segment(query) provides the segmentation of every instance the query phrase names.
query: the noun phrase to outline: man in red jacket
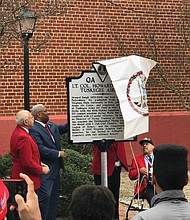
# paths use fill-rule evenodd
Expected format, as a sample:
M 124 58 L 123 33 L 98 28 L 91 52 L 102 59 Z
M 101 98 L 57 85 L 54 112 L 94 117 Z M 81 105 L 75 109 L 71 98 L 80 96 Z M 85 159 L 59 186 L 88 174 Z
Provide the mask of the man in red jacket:
M 20 179 L 20 173 L 23 173 L 29 176 L 34 183 L 34 188 L 35 190 L 39 189 L 41 182 L 41 174 L 48 174 L 50 170 L 48 166 L 44 164 L 42 164 L 40 160 L 40 156 L 37 144 L 36 143 L 30 135 L 29 133 L 29 129 L 33 126 L 34 122 L 34 119 L 30 112 L 26 110 L 22 110 L 17 113 L 16 118 L 16 123 L 17 125 L 12 134 L 10 142 L 10 151 L 13 158 L 12 174 L 12 178 L 16 178 Z
M 135 188 L 134 195 L 138 195 L 138 192 L 140 197 L 146 199 L 150 207 L 152 197 L 154 196 L 154 186 L 153 186 L 151 178 L 152 176 L 153 162 L 154 158 L 153 151 L 154 147 L 152 139 L 148 137 L 146 137 L 140 141 L 139 144 L 142 146 L 143 154 L 132 159 L 132 162 L 131 167 L 129 173 L 129 178 L 132 180 L 138 180 Z
M 127 171 L 128 168 L 127 159 L 125 151 L 125 147 L 123 142 L 115 142 L 108 147 L 107 152 L 107 167 L 108 183 L 108 187 L 112 192 L 116 201 L 114 219 L 119 219 L 119 201 L 120 181 L 120 177 L 121 169 L 122 165 Z M 101 153 L 98 147 L 95 145 L 93 149 L 94 153 L 93 155 L 92 168 L 91 173 L 94 174 L 94 180 L 96 185 L 101 185 Z

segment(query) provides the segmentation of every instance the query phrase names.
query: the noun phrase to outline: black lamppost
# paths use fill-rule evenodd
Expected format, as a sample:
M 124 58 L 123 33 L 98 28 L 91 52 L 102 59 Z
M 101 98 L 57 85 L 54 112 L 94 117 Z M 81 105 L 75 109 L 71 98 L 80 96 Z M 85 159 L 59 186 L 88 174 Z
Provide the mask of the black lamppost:
M 22 7 L 20 12 L 20 16 L 18 18 L 18 30 L 20 33 L 23 40 L 24 46 L 24 109 L 26 110 L 30 110 L 30 103 L 29 84 L 29 49 L 28 42 L 29 40 L 32 36 L 34 31 L 36 20 L 36 18 L 33 12 L 29 10 L 25 7 Z

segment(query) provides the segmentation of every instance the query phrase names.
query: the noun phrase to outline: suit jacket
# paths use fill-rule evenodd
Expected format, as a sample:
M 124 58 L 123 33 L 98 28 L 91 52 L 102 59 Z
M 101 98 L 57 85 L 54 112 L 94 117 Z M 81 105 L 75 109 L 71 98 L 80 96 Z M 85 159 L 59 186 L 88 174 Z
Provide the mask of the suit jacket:
M 127 162 L 127 158 L 125 152 L 125 147 L 123 142 L 117 142 L 110 145 L 107 150 L 107 172 L 108 176 L 111 176 L 113 173 L 115 165 L 116 159 L 118 158 L 120 162 L 121 162 L 123 167 L 127 170 L 128 165 Z M 94 145 L 93 150 L 93 157 L 91 173 L 94 174 L 101 175 L 101 153 L 99 149 L 96 145 Z
M 139 180 L 136 185 L 135 187 L 134 194 L 135 195 L 139 192 L 140 197 L 145 192 L 147 184 L 148 184 L 148 181 L 147 176 L 144 176 L 140 174 L 139 170 L 143 167 L 145 167 L 146 169 L 145 157 L 144 155 L 140 155 L 140 156 L 135 157 L 135 159 L 132 159 L 132 162 L 131 167 L 129 171 L 129 177 L 131 180 L 135 180 L 139 179 Z M 136 162 L 135 160 L 136 158 Z M 138 170 L 137 168 L 138 166 Z
M 47 124 L 49 128 L 54 139 L 54 142 L 53 140 L 48 132 L 44 126 L 39 123 L 35 121 L 33 126 L 30 130 L 30 134 L 32 135 L 36 142 L 38 146 L 40 153 L 41 157 L 41 161 L 49 166 L 50 170 L 50 172 L 46 175 L 44 175 L 43 179 L 53 179 L 58 177 L 60 168 L 64 169 L 64 162 L 62 158 L 58 156 L 61 149 L 60 142 L 60 134 L 62 134 L 68 132 L 68 124 L 62 125 L 57 125 L 51 122 L 48 122 Z
M 39 188 L 41 183 L 41 178 L 42 170 L 39 151 L 37 145 L 28 132 L 18 125 L 14 130 L 11 137 L 10 144 L 10 151 L 13 158 L 12 174 L 12 178 L 20 178 L 19 173 L 23 173 L 27 175 L 31 178 L 34 183 L 34 186 L 35 190 Z

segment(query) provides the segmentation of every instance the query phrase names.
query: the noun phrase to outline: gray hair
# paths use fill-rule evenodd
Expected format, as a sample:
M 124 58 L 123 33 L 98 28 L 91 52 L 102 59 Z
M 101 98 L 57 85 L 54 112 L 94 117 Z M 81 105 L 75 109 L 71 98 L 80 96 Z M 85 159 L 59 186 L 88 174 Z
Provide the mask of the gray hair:
M 35 117 L 33 118 L 36 118 L 39 111 L 42 111 L 44 109 L 44 105 L 42 104 L 38 104 L 33 106 L 31 111 L 33 116 Z
M 24 121 L 29 118 L 30 114 L 31 113 L 27 110 L 23 110 L 19 111 L 16 115 L 16 120 L 15 120 L 17 125 L 22 126 L 24 125 Z

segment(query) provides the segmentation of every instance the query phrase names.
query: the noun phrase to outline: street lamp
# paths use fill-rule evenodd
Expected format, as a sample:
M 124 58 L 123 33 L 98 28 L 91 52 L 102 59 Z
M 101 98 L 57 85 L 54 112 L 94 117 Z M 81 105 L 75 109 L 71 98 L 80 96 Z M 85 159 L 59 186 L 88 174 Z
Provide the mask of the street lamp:
M 17 22 L 18 30 L 23 40 L 24 46 L 24 109 L 26 110 L 30 110 L 30 103 L 29 84 L 29 49 L 28 42 L 29 40 L 32 36 L 34 31 L 36 20 L 36 18 L 33 12 L 29 10 L 25 7 L 22 7 L 20 12 L 20 16 L 17 18 Z

